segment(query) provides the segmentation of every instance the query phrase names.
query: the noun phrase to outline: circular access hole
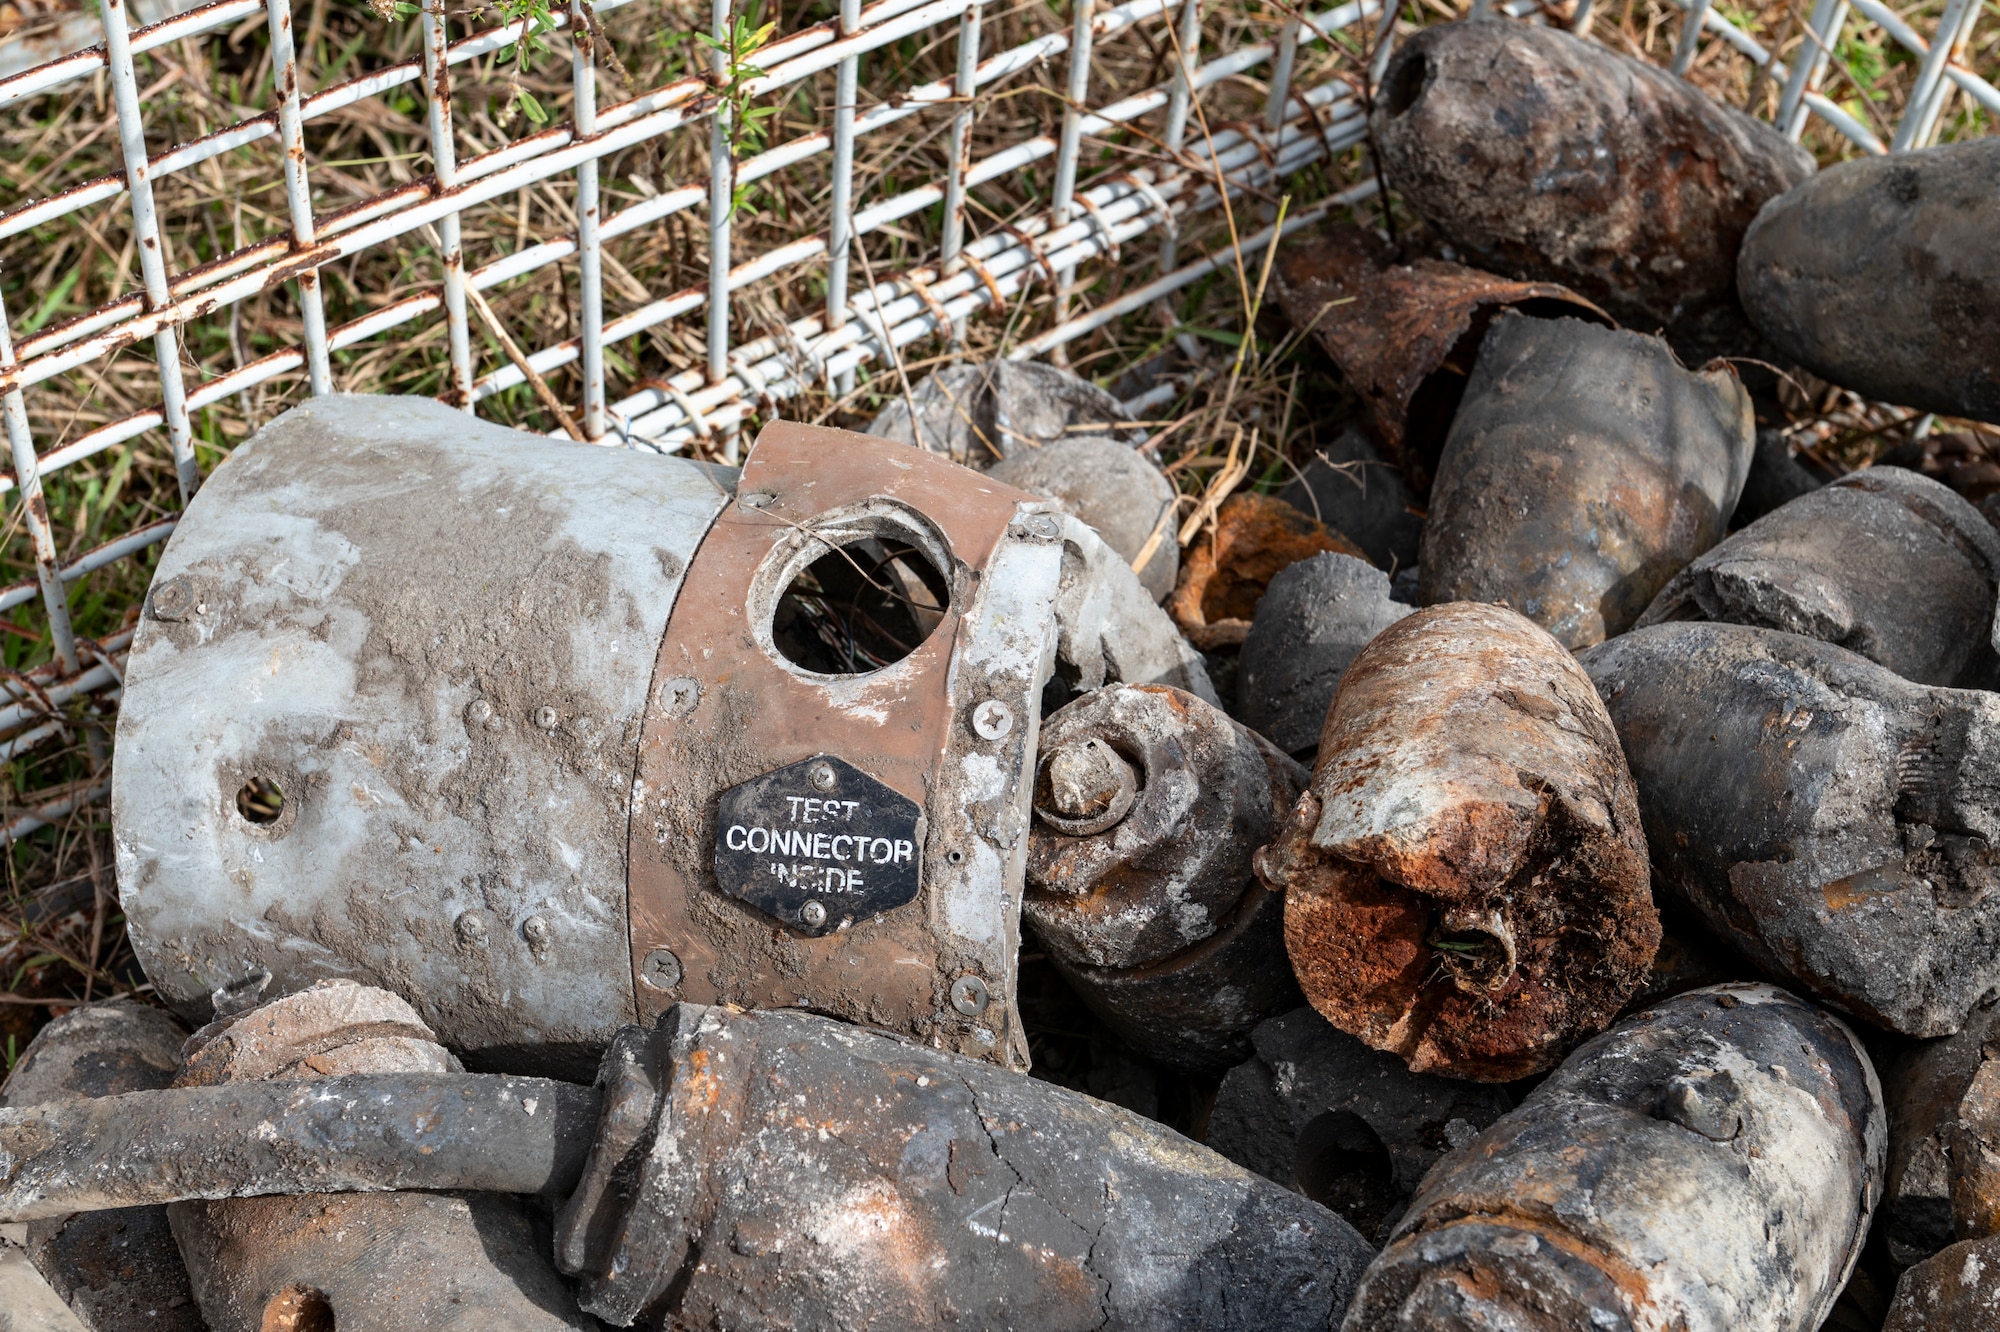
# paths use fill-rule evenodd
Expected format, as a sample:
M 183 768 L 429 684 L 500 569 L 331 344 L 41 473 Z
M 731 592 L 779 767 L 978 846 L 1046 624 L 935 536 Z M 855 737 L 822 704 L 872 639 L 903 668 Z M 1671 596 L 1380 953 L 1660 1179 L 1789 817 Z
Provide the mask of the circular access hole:
M 947 579 L 924 554 L 908 544 L 891 539 L 868 538 L 847 544 L 822 555 L 796 576 L 779 597 L 772 620 L 772 643 L 788 662 L 803 669 L 825 675 L 861 674 L 884 668 L 908 656 L 936 629 L 951 604 Z
M 236 806 L 239 813 L 246 821 L 262 826 L 272 825 L 280 818 L 284 808 L 284 795 L 277 783 L 269 777 L 251 777 L 239 790 L 236 797 Z
M 260 1332 L 336 1332 L 336 1322 L 331 1304 L 325 1294 L 313 1288 L 295 1285 L 282 1290 L 267 1303 L 263 1311 Z
M 1364 1120 L 1351 1111 L 1325 1111 L 1303 1126 L 1297 1138 L 1294 1173 L 1299 1190 L 1307 1197 L 1344 1216 L 1371 1244 L 1382 1244 L 1399 1211 L 1391 1158 L 1380 1138 Z

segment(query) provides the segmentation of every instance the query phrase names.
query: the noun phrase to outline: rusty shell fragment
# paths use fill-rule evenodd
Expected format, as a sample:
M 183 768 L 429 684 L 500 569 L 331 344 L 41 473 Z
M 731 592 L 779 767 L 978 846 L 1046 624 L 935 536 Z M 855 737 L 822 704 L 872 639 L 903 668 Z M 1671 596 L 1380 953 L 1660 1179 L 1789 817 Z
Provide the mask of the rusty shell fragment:
M 1543 631 L 1505 607 L 1459 603 L 1419 611 L 1385 629 L 1350 665 L 1328 712 L 1312 782 L 1278 838 L 1255 858 L 1258 875 L 1286 897 L 1287 949 L 1307 999 L 1334 1025 L 1405 1059 L 1412 1070 L 1503 1082 L 1549 1068 L 1573 1045 L 1603 1028 L 1647 975 L 1659 938 L 1636 794 L 1608 716 L 1575 660 Z
M 493 1192 L 410 1192 L 258 1197 L 171 1203 L 167 1209 L 209 1332 L 266 1332 L 274 1328 L 349 1327 L 384 1332 L 506 1328 L 511 1332 L 584 1332 L 593 1327 L 553 1267 L 523 1199 Z M 176 1086 L 213 1086 L 240 1081 L 291 1081 L 364 1072 L 463 1071 L 408 1004 L 389 992 L 340 980 L 326 980 L 257 1008 L 218 1020 L 194 1034 Z
M 1173 1068 L 1219 1072 L 1244 1058 L 1256 1023 L 1300 1001 L 1284 952 L 1282 901 L 1256 881 L 1250 859 L 1283 820 L 1307 778 L 1303 768 L 1213 705 L 1169 686 L 1107 686 L 1068 705 L 1045 720 L 1038 761 L 1022 917 L 1056 968 L 1101 1019 L 1138 1051 Z
M 1508 276 L 1559 282 L 1636 329 L 1661 329 L 1693 357 L 1742 351 L 1750 333 L 1735 296 L 1738 249 L 1759 208 L 1812 175 L 1813 158 L 1767 125 L 1718 101 L 1663 69 L 1552 28 L 1519 23 L 1474 21 L 1432 25 L 1406 42 L 1388 64 L 1370 125 L 1390 185 L 1474 265 Z
M 724 1327 L 736 1330 L 899 1328 L 1066 1329 L 1191 1327 L 1305 1331 L 1336 1326 L 1370 1249 L 1340 1217 L 1137 1115 L 1042 1081 L 802 1012 L 727 1010 L 680 1004 L 648 1032 L 631 1027 L 611 1044 L 599 1080 L 606 1092 L 603 1125 L 583 1182 L 558 1218 L 557 1263 L 581 1280 L 585 1307 L 616 1326 Z
M 124 1332 L 141 1326 L 153 1332 L 205 1332 L 163 1204 L 81 1212 L 27 1223 L 26 1246 L 31 1262 L 88 1332 Z M 175 1077 L 186 1030 L 163 1010 L 126 1001 L 80 1007 L 49 1022 L 26 1048 L 0 1090 L 0 1108 L 10 1109 L 165 1088 Z
M 2000 139 L 1989 138 L 1841 163 L 1766 204 L 1744 238 L 1737 269 L 1743 305 L 1751 320 L 1778 352 L 1824 378 L 1872 398 L 1948 415 L 2000 422 L 2000 246 L 1995 243 L 1995 201 L 2000 198 Z
M 1872 467 L 1809 493 L 1758 519 L 1694 560 L 1663 589 L 1638 622 L 1641 626 L 1677 620 L 1712 620 L 1782 629 L 1846 647 L 1917 683 L 1987 688 L 1994 679 L 1993 627 L 1996 586 L 2000 586 L 2000 534 L 1974 507 L 1943 484 L 1901 467 Z
M 1583 1046 L 1513 1111 L 1431 1171 L 1391 1242 L 1365 1275 L 1342 1332 L 1455 1332 L 1506 1327 L 1514 1332 L 1817 1332 L 1861 1252 L 1880 1187 L 1886 1130 L 1879 1086 L 1862 1047 L 1842 1024 L 1772 986 L 1732 983 L 1682 995 L 1637 1016 Z
M 1638 629 L 1582 655 L 1605 700 L 1638 786 L 1657 884 L 1770 974 L 1790 977 L 1822 1001 L 1869 1023 L 1910 1036 L 1939 1036 L 1958 1030 L 1977 1001 L 2000 985 L 2000 854 L 1992 841 L 2000 832 L 2000 694 L 1915 685 L 1858 655 L 1814 639 L 1761 628 L 1694 622 Z
M 1485 330 L 1499 310 L 1511 308 L 1542 318 L 1569 316 L 1614 325 L 1606 312 L 1556 283 L 1519 282 L 1431 257 L 1397 265 L 1387 245 L 1362 228 L 1341 225 L 1286 244 L 1273 271 L 1273 286 L 1281 307 L 1295 328 L 1309 328 L 1367 408 L 1376 437 L 1419 492 L 1427 490 Z
M 1755 451 L 1751 398 L 1727 366 L 1689 373 L 1660 339 L 1568 320 L 1540 320 L 1507 313 L 1493 321 L 1439 465 L 1422 544 L 1419 599 L 1426 603 L 1466 600 L 1500 602 L 1524 614 L 1574 650 L 1628 628 L 1676 571 L 1723 536 Z

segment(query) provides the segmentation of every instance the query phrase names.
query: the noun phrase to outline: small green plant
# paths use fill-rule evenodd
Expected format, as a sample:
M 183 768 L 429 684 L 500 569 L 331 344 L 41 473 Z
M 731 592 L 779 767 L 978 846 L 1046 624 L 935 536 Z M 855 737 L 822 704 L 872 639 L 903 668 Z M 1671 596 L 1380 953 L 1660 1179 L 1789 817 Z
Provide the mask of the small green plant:
M 539 126 L 549 122 L 549 112 L 520 83 L 521 77 L 531 71 L 535 57 L 550 50 L 544 36 L 556 27 L 550 0 L 493 0 L 472 9 L 470 16 L 475 20 L 482 19 L 490 9 L 504 25 L 525 24 L 524 30 L 512 48 L 513 69 L 509 76 L 508 112 L 518 108 L 532 124 Z M 422 6 L 407 0 L 368 0 L 369 7 L 380 17 L 392 21 L 403 21 L 422 13 Z
M 7 1038 L 5 1053 L 5 1064 L 6 1070 L 10 1075 L 19 1059 L 16 1046 L 16 1036 L 10 1032 Z
M 748 85 L 767 73 L 749 59 L 768 43 L 777 26 L 775 22 L 757 25 L 754 18 L 733 14 L 722 38 L 699 32 L 696 40 L 709 49 L 722 55 L 724 62 L 723 80 L 716 93 L 721 105 L 717 112 L 723 119 L 732 173 L 731 207 L 723 220 L 728 220 L 748 201 L 754 186 L 734 184 L 735 163 L 764 151 L 768 135 L 768 121 L 779 113 L 780 106 L 751 106 L 753 96 Z

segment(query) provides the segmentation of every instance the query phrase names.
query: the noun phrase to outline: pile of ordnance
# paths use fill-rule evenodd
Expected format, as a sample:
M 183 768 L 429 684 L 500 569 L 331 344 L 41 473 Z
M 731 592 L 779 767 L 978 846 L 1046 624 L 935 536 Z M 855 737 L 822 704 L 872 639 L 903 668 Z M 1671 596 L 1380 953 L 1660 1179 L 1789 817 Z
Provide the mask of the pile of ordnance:
M 1012 361 L 945 369 L 897 396 L 866 436 L 774 423 L 740 470 L 521 438 L 417 399 L 317 399 L 273 423 L 216 470 L 166 547 L 126 669 L 112 800 L 122 909 L 160 1007 L 94 1005 L 52 1022 L 18 1064 L 0 1109 L 0 1220 L 25 1223 L 35 1265 L 90 1329 L 1123 1328 L 1653 1330 L 2000 1327 L 2000 534 L 1963 493 L 1941 444 L 1828 481 L 1758 423 L 1784 375 L 1965 421 L 2000 421 L 2000 139 L 1860 160 L 1823 170 L 1778 133 L 1658 70 L 1542 26 L 1467 21 L 1426 29 L 1390 61 L 1372 112 L 1372 148 L 1418 235 L 1335 226 L 1287 244 L 1272 277 L 1283 312 L 1338 368 L 1362 415 L 1281 494 L 1230 497 L 1183 552 L 1175 483 L 1116 397 L 1056 368 Z M 1028 1072 L 1024 948 L 1130 1059 L 1195 1088 L 1182 1128 Z

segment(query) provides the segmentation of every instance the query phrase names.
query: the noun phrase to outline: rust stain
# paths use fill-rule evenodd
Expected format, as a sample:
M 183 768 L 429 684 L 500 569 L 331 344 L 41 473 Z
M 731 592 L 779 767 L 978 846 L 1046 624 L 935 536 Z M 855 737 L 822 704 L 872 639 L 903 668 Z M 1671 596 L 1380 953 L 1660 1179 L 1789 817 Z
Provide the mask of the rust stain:
M 836 754 L 921 805 L 939 778 L 954 711 L 950 664 L 979 578 L 1026 495 L 908 446 L 841 431 L 778 421 L 761 431 L 738 481 L 738 495 L 772 495 L 765 508 L 726 505 L 689 565 L 655 664 L 655 681 L 687 676 L 700 683 L 698 702 L 684 717 L 669 716 L 656 689 L 641 729 L 637 778 L 654 797 L 629 833 L 628 908 L 636 993 L 646 1019 L 677 1002 L 793 1006 L 801 995 L 841 1018 L 913 1033 L 936 1021 L 942 996 L 934 992 L 938 942 L 931 930 L 936 876 L 929 868 L 917 903 L 818 938 L 796 934 L 716 888 L 713 819 L 722 789 L 823 752 Z M 788 669 L 760 648 L 747 631 L 745 593 L 768 554 L 819 516 L 878 499 L 916 511 L 942 535 L 955 585 L 951 606 L 931 635 L 894 667 L 832 687 Z M 640 980 L 644 957 L 665 946 L 683 962 L 685 979 L 676 992 L 656 990 Z M 898 958 L 924 959 L 921 966 L 897 965 Z
M 1546 317 L 1569 316 L 1613 326 L 1613 319 L 1598 306 L 1557 283 L 1513 281 L 1455 263 L 1426 257 L 1400 265 L 1385 244 L 1360 227 L 1338 226 L 1312 233 L 1283 247 L 1272 282 L 1281 308 L 1296 328 L 1308 327 L 1365 403 L 1375 433 L 1389 458 L 1398 462 L 1419 494 L 1428 490 L 1452 418 L 1486 327 L 1500 310 L 1510 307 Z
M 1604 708 L 1573 658 L 1542 630 L 1503 608 L 1462 603 L 1423 610 L 1383 632 L 1351 665 L 1330 708 L 1312 787 L 1278 838 L 1256 857 L 1257 874 L 1285 899 L 1286 946 L 1306 997 L 1329 1022 L 1421 1070 L 1497 1082 L 1550 1068 L 1576 1043 L 1606 1026 L 1646 975 L 1660 938 L 1635 790 Z
M 1272 579 L 1287 566 L 1321 553 L 1339 553 L 1366 560 L 1365 552 L 1344 536 L 1276 497 L 1250 493 L 1233 496 L 1220 507 L 1213 530 L 1201 536 L 1190 550 L 1166 609 L 1191 642 L 1203 650 L 1239 644 L 1245 640 L 1258 602 Z

